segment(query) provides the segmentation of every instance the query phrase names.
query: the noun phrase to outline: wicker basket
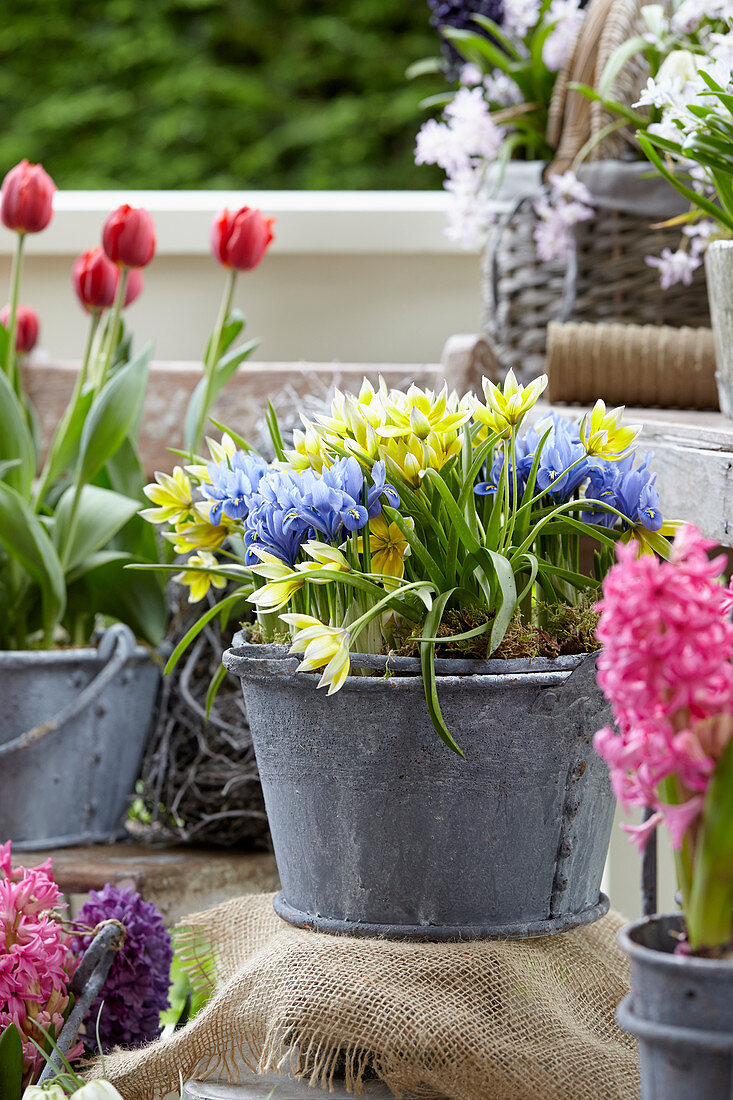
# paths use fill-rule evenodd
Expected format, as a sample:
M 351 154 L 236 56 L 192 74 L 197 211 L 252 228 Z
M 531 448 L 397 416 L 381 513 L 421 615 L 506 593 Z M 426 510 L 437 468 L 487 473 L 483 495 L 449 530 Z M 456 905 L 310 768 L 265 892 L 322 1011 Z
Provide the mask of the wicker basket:
M 679 246 L 679 228 L 655 229 L 651 226 L 686 211 L 685 201 L 638 156 L 632 131 L 618 130 L 593 144 L 578 174 L 593 193 L 596 217 L 576 227 L 574 253 L 567 265 L 539 261 L 533 239 L 536 218 L 533 206 L 543 187 L 542 179 L 547 170 L 561 172 L 570 167 L 579 151 L 590 145 L 610 120 L 602 107 L 567 89 L 570 80 L 595 84 L 615 46 L 642 29 L 639 0 L 593 0 L 566 71 L 558 77 L 550 114 L 549 138 L 558 151 L 553 165 L 511 163 L 500 194 L 513 196 L 506 202 L 489 238 L 485 255 L 485 331 L 500 362 L 530 378 L 544 366 L 547 325 L 552 321 L 575 321 L 704 326 L 710 323 L 703 267 L 696 272 L 691 286 L 677 285 L 664 292 L 660 288 L 657 270 L 646 265 L 644 256 Z M 632 103 L 648 76 L 637 61 L 621 73 L 611 97 Z

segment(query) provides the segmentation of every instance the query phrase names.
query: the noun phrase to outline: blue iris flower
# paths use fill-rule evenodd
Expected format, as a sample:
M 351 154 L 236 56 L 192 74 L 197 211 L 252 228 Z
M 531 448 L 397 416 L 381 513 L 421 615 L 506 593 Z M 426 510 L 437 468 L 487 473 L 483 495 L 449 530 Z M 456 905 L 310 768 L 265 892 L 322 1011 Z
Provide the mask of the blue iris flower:
M 242 451 L 236 451 L 229 460 L 208 464 L 207 469 L 210 479 L 210 484 L 201 486 L 203 494 L 214 502 L 210 508 L 209 517 L 211 523 L 217 525 L 221 522 L 222 514 L 233 520 L 243 520 L 248 513 L 253 496 L 257 491 L 260 481 L 267 469 L 267 464 L 260 456 Z
M 361 502 L 364 484 L 364 475 L 358 461 L 353 457 L 341 459 L 328 469 L 324 469 L 320 476 L 308 469 L 301 474 L 302 502 L 293 506 L 293 517 L 305 521 L 329 540 L 334 540 L 344 527 L 349 533 L 363 528 L 369 520 L 369 513 Z
M 580 440 L 576 425 L 557 414 L 552 414 L 552 429 L 542 450 L 537 470 L 536 485 L 538 492 L 547 491 L 549 496 L 557 503 L 570 499 L 580 484 L 588 478 L 590 470 L 585 449 Z M 548 428 L 544 420 L 538 430 L 543 434 Z
M 248 510 L 244 513 L 245 525 L 246 564 L 251 565 L 259 561 L 255 548 L 265 549 L 289 565 L 294 565 L 303 542 L 320 534 L 332 542 L 345 530 L 350 532 L 362 529 L 370 519 L 381 511 L 381 496 L 385 496 L 394 507 L 399 507 L 400 499 L 393 487 L 386 483 L 385 462 L 377 462 L 372 470 L 373 484 L 366 489 L 366 508 L 363 503 L 365 480 L 361 466 L 354 457 L 340 460 L 319 475 L 309 469 L 299 474 L 289 469 L 268 469 L 259 475 L 256 492 L 248 498 Z
M 254 565 L 260 560 L 254 549 L 259 547 L 268 551 L 290 566 L 294 566 L 303 542 L 313 533 L 307 522 L 295 522 L 286 518 L 287 513 L 276 504 L 268 501 L 262 501 L 253 507 L 246 519 L 244 538 L 246 548 L 245 561 L 247 565 Z
M 652 473 L 649 468 L 652 455 L 646 454 L 638 468 L 633 469 L 633 455 L 616 463 L 600 463 L 591 469 L 589 485 L 585 495 L 587 501 L 600 500 L 614 507 L 625 517 L 627 527 L 642 526 L 651 531 L 657 531 L 662 527 L 663 521 L 659 497 L 656 487 L 656 473 Z M 614 526 L 618 517 L 612 513 L 592 509 L 583 513 L 581 517 L 585 522 L 593 523 L 610 528 Z
M 250 510 L 246 518 L 244 538 L 246 548 L 245 563 L 251 565 L 260 560 L 253 548 L 261 547 L 291 566 L 294 565 L 303 542 L 314 534 L 311 525 L 296 515 L 294 510 L 302 503 L 302 488 L 300 476 L 291 470 L 269 469 L 260 480 L 257 493 L 252 499 Z
M 371 469 L 373 484 L 367 488 L 367 509 L 370 520 L 380 514 L 382 509 L 381 498 L 383 494 L 386 498 L 389 505 L 394 508 L 400 508 L 400 498 L 394 487 L 386 482 L 386 464 L 384 460 L 379 460 Z
M 586 453 L 580 439 L 577 427 L 573 422 L 553 411 L 545 418 L 517 439 L 515 445 L 518 497 L 522 497 L 542 437 L 551 429 L 545 441 L 538 465 L 536 481 L 537 492 L 546 491 L 557 503 L 569 499 L 578 487 L 589 475 L 589 464 L 584 460 L 568 473 L 563 473 Z M 480 495 L 489 495 L 496 492 L 503 464 L 503 454 L 497 453 L 486 481 L 476 484 L 475 492 Z M 510 499 L 513 492 L 512 466 L 509 467 L 509 483 Z

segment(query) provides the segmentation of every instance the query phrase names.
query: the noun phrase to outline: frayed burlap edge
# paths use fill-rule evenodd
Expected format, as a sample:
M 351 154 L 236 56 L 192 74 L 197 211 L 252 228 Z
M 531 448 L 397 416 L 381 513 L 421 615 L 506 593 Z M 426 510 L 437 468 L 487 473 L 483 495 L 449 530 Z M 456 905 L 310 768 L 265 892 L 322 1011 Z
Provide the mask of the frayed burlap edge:
M 239 1080 L 241 1064 L 256 1073 L 292 1071 L 327 1089 L 339 1075 L 350 1092 L 361 1095 L 367 1075 L 373 1073 L 399 1097 L 421 1100 L 485 1100 L 489 1096 L 512 1100 L 632 1100 L 639 1094 L 635 1043 L 614 1024 L 615 1006 L 628 990 L 627 962 L 614 940 L 623 919 L 613 912 L 594 925 L 545 940 L 421 945 L 325 936 L 289 927 L 274 914 L 271 894 L 239 898 L 182 922 L 179 930 L 186 967 L 196 988 L 211 990 L 211 1000 L 197 1017 L 175 1035 L 136 1051 L 117 1051 L 105 1058 L 107 1075 L 126 1100 L 157 1100 L 189 1078 Z M 208 963 L 215 954 L 216 984 Z

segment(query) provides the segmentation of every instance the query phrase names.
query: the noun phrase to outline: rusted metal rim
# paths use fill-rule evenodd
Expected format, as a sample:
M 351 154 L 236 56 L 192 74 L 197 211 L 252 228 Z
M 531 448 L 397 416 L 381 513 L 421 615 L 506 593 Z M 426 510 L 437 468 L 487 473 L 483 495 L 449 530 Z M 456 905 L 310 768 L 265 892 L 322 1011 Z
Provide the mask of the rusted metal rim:
M 505 940 L 539 938 L 561 933 L 593 923 L 609 911 L 609 898 L 601 892 L 597 903 L 577 913 L 532 922 L 503 925 L 397 925 L 338 920 L 300 911 L 289 904 L 281 891 L 272 902 L 275 912 L 288 923 L 300 928 L 333 935 L 415 942 L 453 942 L 483 940 Z
M 443 678 L 482 678 L 485 683 L 493 680 L 500 684 L 513 682 L 528 685 L 548 686 L 562 683 L 588 658 L 597 654 L 577 654 L 554 659 L 542 658 L 495 659 L 484 660 L 436 658 L 434 663 L 437 676 Z M 290 654 L 288 645 L 257 645 L 245 642 L 241 634 L 235 636 L 233 646 L 223 654 L 223 662 L 228 671 L 244 679 L 294 675 L 300 658 Z M 384 678 L 348 676 L 344 685 L 358 686 L 361 690 L 369 683 L 389 683 L 405 688 L 412 682 L 421 680 L 421 663 L 417 657 L 393 657 L 381 654 L 351 653 L 351 666 L 364 671 L 383 672 Z

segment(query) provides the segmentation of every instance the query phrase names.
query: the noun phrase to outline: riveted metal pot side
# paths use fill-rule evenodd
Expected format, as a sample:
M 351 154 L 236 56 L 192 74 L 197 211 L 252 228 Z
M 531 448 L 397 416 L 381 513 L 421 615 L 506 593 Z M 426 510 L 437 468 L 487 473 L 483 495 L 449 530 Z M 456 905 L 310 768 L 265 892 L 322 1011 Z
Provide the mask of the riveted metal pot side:
M 673 954 L 676 941 L 674 934 L 683 931 L 684 921 L 681 915 L 648 917 L 627 926 L 619 932 L 619 943 L 629 956 L 631 968 L 631 993 L 619 1005 L 617 1016 L 620 1026 L 638 1038 L 643 1100 L 719 1100 L 733 1096 L 733 961 L 702 959 Z
M 86 648 L 46 651 L 0 652 L 0 704 L 3 714 L 0 737 L 0 838 L 11 839 L 16 852 L 108 841 L 124 834 L 122 823 L 140 766 L 160 679 L 160 670 L 149 650 L 136 645 L 129 629 L 116 623 L 113 638 L 124 638 L 126 648 L 119 652 L 101 641 L 99 650 Z M 86 691 L 91 700 L 68 720 L 63 720 Z M 12 749 L 30 730 L 36 739 Z M 59 715 L 59 728 L 48 729 Z M 105 669 L 114 675 L 103 681 Z
M 339 922 L 357 933 L 359 923 L 393 938 L 443 939 L 445 929 L 483 937 L 551 933 L 601 915 L 600 884 L 615 806 L 605 766 L 592 749 L 592 734 L 608 719 L 607 706 L 595 683 L 595 655 L 554 662 L 491 662 L 461 662 L 458 675 L 444 675 L 454 662 L 441 660 L 437 682 L 443 716 L 468 758 L 464 761 L 442 744 L 429 719 L 420 675 L 395 675 L 351 676 L 333 697 L 316 690 L 317 676 L 296 674 L 297 662 L 284 647 L 237 645 L 223 656 L 226 667 L 241 677 L 282 886 L 278 909 L 296 923 L 332 931 Z M 385 661 L 377 655 L 354 655 L 354 664 Z

